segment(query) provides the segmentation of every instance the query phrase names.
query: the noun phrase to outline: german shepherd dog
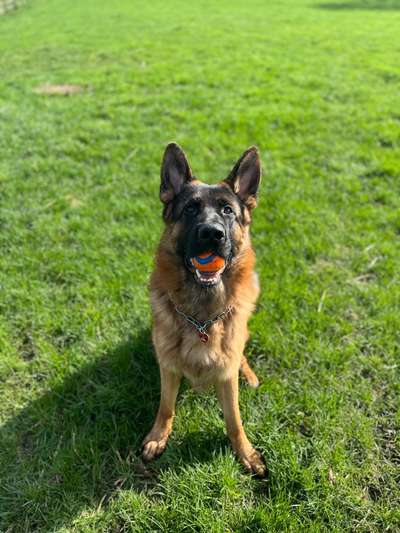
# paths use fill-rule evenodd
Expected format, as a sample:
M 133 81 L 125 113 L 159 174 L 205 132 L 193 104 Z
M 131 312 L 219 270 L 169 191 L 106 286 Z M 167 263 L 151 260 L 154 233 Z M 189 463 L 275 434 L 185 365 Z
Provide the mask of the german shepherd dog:
M 196 389 L 214 385 L 224 416 L 228 435 L 236 455 L 248 471 L 260 477 L 266 476 L 266 467 L 262 456 L 250 443 L 242 425 L 239 408 L 238 374 L 240 370 L 250 386 L 258 387 L 258 378 L 250 367 L 243 353 L 248 336 L 247 322 L 253 311 L 259 292 L 258 280 L 254 271 L 255 255 L 251 244 L 249 232 L 252 210 L 256 205 L 256 198 L 261 176 L 260 160 L 257 148 L 252 147 L 245 151 L 225 180 L 216 185 L 207 185 L 197 180 L 193 175 L 184 152 L 177 144 L 171 143 L 166 147 L 161 168 L 160 200 L 164 204 L 163 213 L 165 229 L 159 244 L 150 283 L 150 298 L 153 315 L 153 327 L 152 336 L 161 375 L 161 397 L 158 411 L 153 427 L 143 442 L 142 458 L 146 461 L 154 459 L 164 451 L 171 432 L 177 394 L 182 376 L 186 377 Z M 218 271 L 206 272 L 196 269 L 191 259 L 209 250 L 223 260 L 223 265 Z

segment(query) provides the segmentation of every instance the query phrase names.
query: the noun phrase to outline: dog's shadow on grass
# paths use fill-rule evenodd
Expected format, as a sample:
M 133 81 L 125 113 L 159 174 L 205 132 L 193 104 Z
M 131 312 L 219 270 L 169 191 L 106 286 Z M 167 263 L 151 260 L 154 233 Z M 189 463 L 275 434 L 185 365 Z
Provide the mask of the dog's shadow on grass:
M 49 529 L 73 518 L 83 507 L 96 505 L 110 497 L 123 481 L 129 471 L 134 471 L 137 450 L 156 413 L 159 395 L 159 373 L 152 349 L 149 329 L 143 329 L 138 334 L 91 363 L 70 374 L 68 378 L 32 402 L 0 428 L 0 447 L 7 466 L 7 479 L 2 479 L 0 486 L 0 530 L 5 522 L 5 530 L 14 523 L 20 523 L 23 514 L 27 531 Z
M 211 460 L 215 442 L 222 448 L 229 447 L 223 433 L 209 436 L 195 439 L 198 443 L 194 451 L 188 443 L 182 442 L 170 466 L 167 457 L 149 466 L 143 465 L 139 454 L 142 440 L 153 422 L 159 402 L 159 374 L 151 343 L 149 330 L 144 328 L 141 332 L 91 364 L 85 365 L 62 382 L 31 403 L 0 428 L 1 461 L 7 465 L 7 476 L 0 483 L 0 525 L 6 530 L 23 519 L 27 531 L 48 530 L 70 523 L 84 508 L 104 505 L 121 487 L 139 491 L 151 489 L 157 482 L 160 471 L 166 468 L 176 468 L 184 463 Z

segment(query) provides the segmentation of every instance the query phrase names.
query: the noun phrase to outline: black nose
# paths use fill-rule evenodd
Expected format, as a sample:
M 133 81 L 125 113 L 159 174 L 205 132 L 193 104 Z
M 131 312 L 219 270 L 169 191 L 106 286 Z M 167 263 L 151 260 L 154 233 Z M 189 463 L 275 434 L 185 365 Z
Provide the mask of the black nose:
M 207 244 L 219 244 L 225 242 L 225 231 L 223 226 L 218 224 L 200 224 L 197 228 L 197 236 L 200 243 Z

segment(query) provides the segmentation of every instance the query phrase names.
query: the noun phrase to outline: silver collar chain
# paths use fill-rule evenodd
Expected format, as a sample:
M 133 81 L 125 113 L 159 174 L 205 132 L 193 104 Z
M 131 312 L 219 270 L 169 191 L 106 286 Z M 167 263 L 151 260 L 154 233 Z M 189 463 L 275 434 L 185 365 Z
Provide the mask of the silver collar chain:
M 199 321 L 193 317 L 181 311 L 171 299 L 171 303 L 172 302 L 177 313 L 181 316 L 196 329 L 198 335 L 203 343 L 205 343 L 209 340 L 209 336 L 207 333 L 208 328 L 217 321 L 222 320 L 227 316 L 233 311 L 233 306 L 228 306 L 224 311 L 210 319 L 203 321 Z

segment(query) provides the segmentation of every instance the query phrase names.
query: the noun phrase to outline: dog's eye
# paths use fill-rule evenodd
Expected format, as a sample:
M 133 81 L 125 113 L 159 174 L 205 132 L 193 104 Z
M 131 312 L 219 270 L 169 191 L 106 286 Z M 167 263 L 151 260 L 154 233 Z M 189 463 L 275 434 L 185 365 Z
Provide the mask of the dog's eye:
M 185 214 L 189 215 L 193 215 L 197 214 L 199 207 L 197 204 L 190 204 L 186 206 L 185 206 L 184 210 Z
M 233 213 L 233 209 L 228 205 L 225 205 L 222 210 L 224 214 L 227 214 L 228 215 Z

